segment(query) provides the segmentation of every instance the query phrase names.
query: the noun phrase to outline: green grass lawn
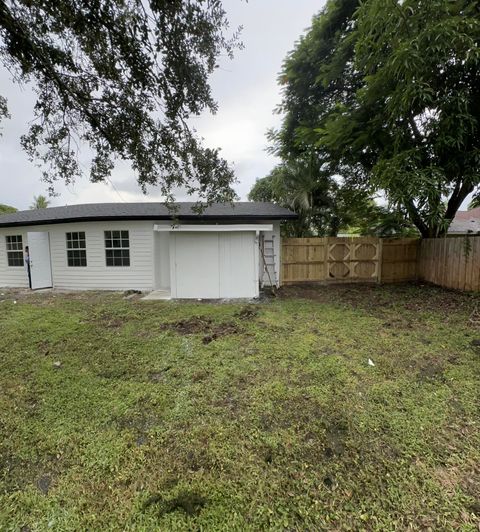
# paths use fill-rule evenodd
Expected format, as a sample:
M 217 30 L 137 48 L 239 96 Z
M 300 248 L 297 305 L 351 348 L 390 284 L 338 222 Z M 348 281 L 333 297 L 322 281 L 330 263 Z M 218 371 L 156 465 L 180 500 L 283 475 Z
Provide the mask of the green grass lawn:
M 480 346 L 479 322 L 475 310 L 480 298 L 425 286 L 370 287 L 353 286 L 285 289 L 278 298 L 251 305 L 126 300 L 119 294 L 80 293 L 76 294 L 3 292 L 0 303 L 0 530 L 283 530 L 477 530 L 480 520 Z

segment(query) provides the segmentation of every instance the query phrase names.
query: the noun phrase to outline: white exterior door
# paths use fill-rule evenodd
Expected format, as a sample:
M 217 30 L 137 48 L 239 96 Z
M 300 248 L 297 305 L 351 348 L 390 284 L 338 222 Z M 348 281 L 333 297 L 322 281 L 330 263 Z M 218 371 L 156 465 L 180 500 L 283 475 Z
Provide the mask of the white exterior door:
M 176 293 L 173 297 L 182 298 L 200 298 L 213 299 L 220 298 L 219 282 L 218 245 L 218 233 L 179 233 L 174 235 L 174 252 L 173 261 Z
M 171 284 L 172 298 L 199 298 L 203 299 L 232 298 L 250 298 L 258 296 L 258 258 L 256 252 L 257 246 L 254 231 L 250 232 L 184 232 L 171 235 Z
M 52 277 L 50 251 L 49 232 L 29 232 L 27 233 L 30 258 L 30 264 L 32 285 L 32 289 L 48 288 L 52 286 Z

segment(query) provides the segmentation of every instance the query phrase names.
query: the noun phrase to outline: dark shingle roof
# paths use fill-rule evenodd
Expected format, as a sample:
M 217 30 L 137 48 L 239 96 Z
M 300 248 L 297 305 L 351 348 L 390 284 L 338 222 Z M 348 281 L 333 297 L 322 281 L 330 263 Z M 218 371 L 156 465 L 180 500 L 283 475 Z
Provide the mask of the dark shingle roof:
M 87 204 L 22 211 L 10 214 L 0 215 L 0 227 L 34 225 L 83 221 L 122 220 L 169 220 L 174 218 L 187 221 L 231 221 L 276 220 L 293 219 L 298 216 L 291 211 L 273 203 L 257 202 L 215 203 L 205 208 L 201 213 L 195 212 L 194 207 L 199 204 L 193 202 L 181 202 L 174 204 L 177 210 L 173 212 L 163 203 L 113 203 Z

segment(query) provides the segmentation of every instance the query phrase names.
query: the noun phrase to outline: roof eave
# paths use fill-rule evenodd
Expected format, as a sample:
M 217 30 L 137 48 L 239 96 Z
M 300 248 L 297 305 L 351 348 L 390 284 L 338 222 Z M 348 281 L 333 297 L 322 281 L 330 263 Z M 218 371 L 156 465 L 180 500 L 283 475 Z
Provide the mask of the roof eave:
M 277 221 L 290 220 L 294 220 L 298 218 L 298 214 L 293 213 L 278 215 L 241 215 L 243 216 L 231 215 L 216 216 L 208 215 L 181 215 L 177 217 L 170 215 L 138 215 L 106 216 L 75 217 L 45 220 L 27 221 L 21 221 L 6 223 L 0 222 L 0 228 L 18 227 L 72 223 L 92 222 L 101 221 L 153 221 L 157 220 L 162 221 L 167 220 L 202 221 L 218 222 L 219 221 L 227 221 L 237 223 L 242 223 L 242 221 L 263 220 L 273 220 Z

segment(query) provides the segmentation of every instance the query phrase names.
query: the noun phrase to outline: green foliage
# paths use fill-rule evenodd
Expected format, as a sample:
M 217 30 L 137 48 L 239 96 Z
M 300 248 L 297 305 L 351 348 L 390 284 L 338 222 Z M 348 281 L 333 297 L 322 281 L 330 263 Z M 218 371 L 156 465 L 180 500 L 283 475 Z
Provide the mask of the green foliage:
M 399 210 L 393 211 L 376 205 L 367 192 L 342 185 L 322 168 L 313 156 L 307 160 L 299 159 L 279 165 L 267 176 L 257 181 L 248 195 L 251 201 L 270 201 L 295 210 L 299 219 L 282 224 L 282 235 L 289 237 L 336 236 L 341 231 L 363 235 L 386 236 L 409 236 L 416 233 L 404 214 Z
M 0 204 L 0 215 L 3 214 L 7 214 L 16 212 L 17 210 L 16 208 L 8 205 L 2 204 Z
M 373 201 L 358 205 L 352 205 L 353 212 L 351 213 L 353 221 L 347 232 L 364 236 L 376 236 L 381 238 L 402 237 L 418 237 L 419 233 L 415 226 L 409 220 L 407 214 L 399 209 L 394 210 L 378 205 Z
M 255 201 L 272 201 L 295 210 L 299 216 L 298 220 L 284 224 L 282 228 L 284 236 L 294 236 L 303 237 L 325 235 L 335 235 L 342 222 L 337 202 L 336 194 L 339 188 L 335 180 L 324 173 L 313 156 L 308 159 L 300 159 L 279 165 L 266 177 L 257 181 L 249 195 L 249 199 Z
M 31 210 L 42 209 L 46 208 L 49 206 L 50 202 L 44 195 L 37 195 L 39 196 L 34 196 L 34 200 L 30 207 Z
M 392 207 L 405 211 L 423 236 L 431 237 L 443 235 L 462 202 L 480 183 L 479 165 L 480 105 L 480 50 L 477 45 L 480 38 L 480 8 L 478 2 L 433 0 L 428 2 L 385 0 L 341 0 L 329 2 L 324 10 L 313 20 L 312 27 L 286 59 L 280 80 L 284 85 L 281 111 L 286 114 L 281 129 L 270 133 L 273 149 L 284 158 L 314 148 L 332 175 L 338 173 L 350 185 L 362 189 L 383 190 Z
M 468 206 L 468 210 L 470 210 L 480 207 L 480 194 L 476 193 L 478 194 L 474 195 L 471 201 Z
M 21 141 L 30 158 L 43 162 L 45 180 L 52 187 L 57 178 L 69 183 L 82 173 L 78 154 L 79 145 L 87 145 L 91 152 L 90 179 L 94 182 L 108 179 L 116 159 L 129 160 L 141 186 L 156 185 L 169 198 L 174 187 L 184 186 L 190 192 L 196 191 L 204 200 L 231 199 L 235 196 L 231 186 L 234 174 L 217 150 L 204 148 L 187 123 L 189 116 L 208 110 L 215 112 L 216 108 L 208 82 L 221 54 L 231 55 L 237 43 L 236 35 L 230 40 L 224 35 L 228 25 L 220 0 L 194 0 L 171 2 L 143 2 L 139 0 L 78 2 L 33 0 L 28 2 L 5 1 L 0 4 L 0 60 L 14 75 L 15 80 L 33 83 L 36 90 L 35 121 Z M 5 98 L 0 97 L 0 118 L 7 115 Z
M 28 293 L 2 290 L 0 320 L 0 428 L 0 530 L 170 530 L 385 530 L 475 530 L 478 523 L 480 436 L 478 347 L 471 346 L 478 334 L 468 321 L 480 298 L 425 286 L 347 286 L 283 290 L 283 296 L 245 310 L 244 305 L 126 300 L 113 293 Z M 206 344 L 202 327 L 187 331 L 189 322 L 227 331 Z

